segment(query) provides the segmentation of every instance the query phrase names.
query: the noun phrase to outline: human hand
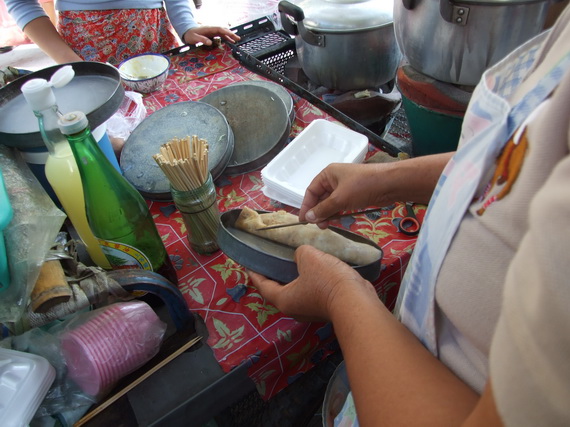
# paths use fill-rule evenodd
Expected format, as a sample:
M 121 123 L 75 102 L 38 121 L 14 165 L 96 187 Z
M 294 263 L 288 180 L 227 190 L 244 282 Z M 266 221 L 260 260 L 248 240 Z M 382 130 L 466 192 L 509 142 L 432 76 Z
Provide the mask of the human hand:
M 198 43 L 202 43 L 207 46 L 213 45 L 212 39 L 215 37 L 220 37 L 230 42 L 234 43 L 240 40 L 239 36 L 230 30 L 226 28 L 214 26 L 201 26 L 199 27 L 195 27 L 190 29 L 184 33 L 183 39 L 186 44 L 193 45 Z
M 350 164 L 331 164 L 318 174 L 309 185 L 305 193 L 299 215 L 299 221 L 307 220 L 316 224 L 321 228 L 326 228 L 328 223 L 325 219 L 336 214 L 340 211 L 357 209 L 378 203 L 381 192 L 382 179 L 379 178 L 378 165 Z
M 282 285 L 257 273 L 247 271 L 253 286 L 258 289 L 262 296 L 274 305 L 283 313 L 300 321 L 331 321 L 335 308 L 342 304 L 346 293 L 351 293 L 351 301 L 358 294 L 362 294 L 363 298 L 377 298 L 376 292 L 372 285 L 350 266 L 333 256 L 320 251 L 312 246 L 305 245 L 298 248 L 295 252 L 295 258 L 300 276 L 288 284 Z

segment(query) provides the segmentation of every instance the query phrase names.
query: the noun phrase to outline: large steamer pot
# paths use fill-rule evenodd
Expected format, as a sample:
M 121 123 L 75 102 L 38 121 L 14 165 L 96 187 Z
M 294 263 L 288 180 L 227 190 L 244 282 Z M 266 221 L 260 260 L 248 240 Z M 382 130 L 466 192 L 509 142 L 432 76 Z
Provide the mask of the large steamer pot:
M 447 0 L 395 0 L 394 9 L 395 33 L 400 48 L 410 65 L 418 71 L 438 80 L 454 84 L 472 86 L 476 85 L 484 71 L 505 57 L 508 53 L 540 32 L 543 27 L 546 18 L 549 2 L 533 0 L 473 0 L 454 2 Z
M 283 27 L 288 33 L 295 36 L 296 50 L 301 67 L 309 79 L 315 84 L 329 88 L 343 91 L 378 88 L 394 79 L 398 67 L 402 56 L 395 40 L 393 16 L 393 0 L 305 0 L 294 3 L 287 1 L 280 1 L 278 6 Z

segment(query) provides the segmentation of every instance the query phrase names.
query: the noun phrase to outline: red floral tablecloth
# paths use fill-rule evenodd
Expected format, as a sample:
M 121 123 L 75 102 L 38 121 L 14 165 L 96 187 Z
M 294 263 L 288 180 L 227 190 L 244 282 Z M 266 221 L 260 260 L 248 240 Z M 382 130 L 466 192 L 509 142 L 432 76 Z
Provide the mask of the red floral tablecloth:
M 248 282 L 244 269 L 219 251 L 211 256 L 202 256 L 191 250 L 186 237 L 186 229 L 181 216 L 171 202 L 149 202 L 156 223 L 177 271 L 180 288 L 191 310 L 203 318 L 209 333 L 208 343 L 223 370 L 228 372 L 242 363 L 250 363 L 248 372 L 263 398 L 267 400 L 338 348 L 331 326 L 320 323 L 301 323 L 284 316 L 264 300 Z M 199 99 L 211 92 L 235 82 L 264 78 L 241 67 L 226 46 L 212 50 L 200 49 L 173 58 L 169 77 L 161 91 L 145 96 L 144 101 L 149 114 L 168 104 Z M 402 276 L 415 243 L 415 238 L 398 233 L 390 220 L 405 215 L 404 204 L 397 204 L 393 210 L 387 210 L 374 218 L 362 217 L 343 219 L 343 226 L 370 239 L 383 248 L 384 254 L 381 276 L 374 284 L 380 297 L 389 307 L 393 306 Z M 239 176 L 221 176 L 216 182 L 219 210 L 223 212 L 245 206 L 267 210 L 283 209 L 297 214 L 295 209 L 267 198 L 262 192 L 262 182 L 259 170 Z M 295 118 L 290 137 L 295 136 L 312 121 L 319 118 L 334 120 L 329 116 L 297 95 L 292 95 L 294 100 Z M 418 217 L 423 218 L 424 207 L 416 207 Z M 368 157 L 377 150 L 370 146 Z

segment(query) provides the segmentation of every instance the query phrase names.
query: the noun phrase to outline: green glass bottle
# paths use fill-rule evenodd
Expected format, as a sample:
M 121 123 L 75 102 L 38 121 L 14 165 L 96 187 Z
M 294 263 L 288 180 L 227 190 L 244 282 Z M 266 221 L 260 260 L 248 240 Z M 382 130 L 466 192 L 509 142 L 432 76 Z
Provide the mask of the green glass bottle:
M 89 224 L 112 268 L 119 269 L 140 268 L 157 272 L 174 284 L 178 283 L 177 276 L 144 198 L 113 166 L 105 156 L 92 136 L 87 118 L 83 112 L 72 112 L 62 116 L 58 122 L 60 130 L 66 136 L 76 160 L 80 173 L 84 192 L 86 212 Z

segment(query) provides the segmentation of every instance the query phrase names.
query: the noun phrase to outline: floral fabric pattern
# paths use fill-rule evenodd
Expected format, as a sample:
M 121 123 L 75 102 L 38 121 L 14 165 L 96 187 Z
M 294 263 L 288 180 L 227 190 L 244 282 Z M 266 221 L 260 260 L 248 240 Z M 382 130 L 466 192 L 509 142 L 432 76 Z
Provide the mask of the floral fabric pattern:
M 227 372 L 244 363 L 262 398 L 269 399 L 339 348 L 331 326 L 323 323 L 301 323 L 283 315 L 273 306 L 265 302 L 259 293 L 250 285 L 244 268 L 219 251 L 207 257 L 193 252 L 186 237 L 186 230 L 180 214 L 172 202 L 153 202 L 149 205 L 168 252 L 177 271 L 180 288 L 191 311 L 201 316 L 208 330 L 209 337 L 207 342 L 223 370 Z M 169 76 L 162 89 L 143 97 L 149 115 L 170 103 L 199 100 L 209 93 L 233 83 L 248 80 L 264 80 L 261 76 L 245 69 L 234 59 L 229 48 L 222 46 L 214 49 L 200 48 L 172 58 Z M 399 203 L 384 211 L 354 218 L 342 218 L 340 225 L 377 243 L 384 251 L 380 277 L 374 284 L 379 296 L 389 308 L 393 308 L 403 274 L 417 239 L 397 232 L 391 219 L 406 216 L 405 204 Z M 218 207 L 221 213 L 246 206 L 256 209 L 271 210 L 283 209 L 296 214 L 298 210 L 270 199 L 263 194 L 260 169 L 250 173 L 234 176 L 223 175 L 215 181 Z M 295 117 L 290 136 L 291 140 L 315 119 L 335 119 L 293 93 Z M 423 220 L 425 206 L 414 205 L 418 220 Z M 367 158 L 379 151 L 370 145 Z
M 108 62 L 116 66 L 122 61 L 134 55 L 147 52 L 160 53 L 176 47 L 179 43 L 164 9 L 118 9 L 114 10 L 68 11 L 59 12 L 58 31 L 67 44 L 80 56 L 87 61 Z

